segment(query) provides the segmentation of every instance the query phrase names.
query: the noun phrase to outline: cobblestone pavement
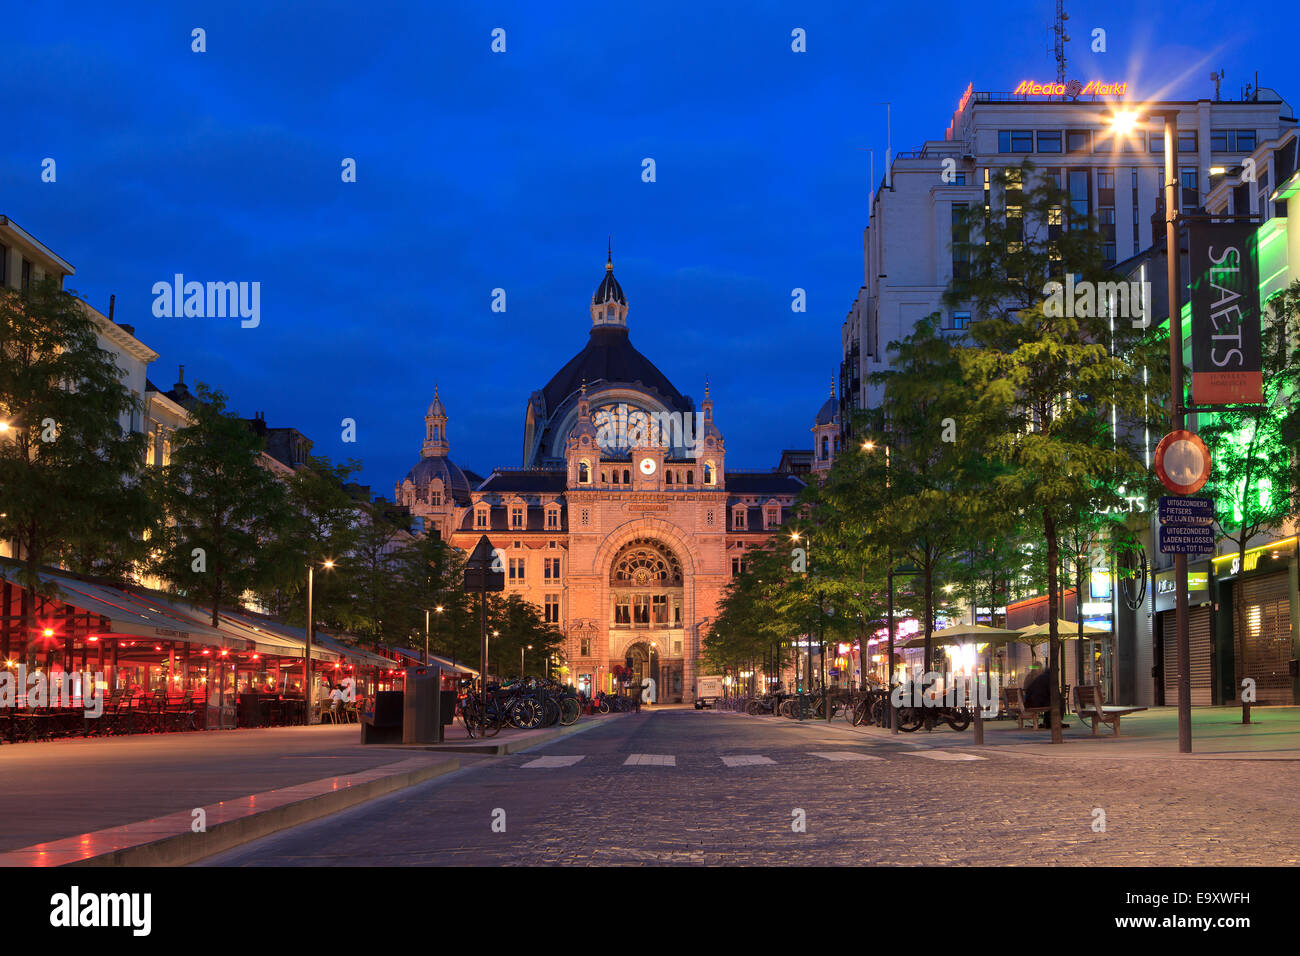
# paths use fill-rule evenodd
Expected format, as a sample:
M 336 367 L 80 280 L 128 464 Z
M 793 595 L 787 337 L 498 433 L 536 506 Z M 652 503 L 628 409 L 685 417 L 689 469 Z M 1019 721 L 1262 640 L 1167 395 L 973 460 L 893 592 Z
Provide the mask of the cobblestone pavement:
M 860 864 L 1209 865 L 1296 864 L 1300 856 L 1294 820 L 1300 792 L 1300 761 L 1192 761 L 1175 756 L 1142 760 L 1028 756 L 946 749 L 937 741 L 903 743 L 877 738 L 862 739 L 809 724 L 709 712 L 646 712 L 523 753 L 487 761 L 435 781 L 210 859 L 208 865 L 667 864 L 742 865 Z

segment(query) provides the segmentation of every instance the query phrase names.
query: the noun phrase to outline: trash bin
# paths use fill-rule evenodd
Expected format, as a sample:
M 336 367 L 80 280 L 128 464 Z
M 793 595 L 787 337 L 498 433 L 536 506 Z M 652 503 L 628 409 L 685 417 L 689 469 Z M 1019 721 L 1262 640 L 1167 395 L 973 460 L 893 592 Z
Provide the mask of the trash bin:
M 403 691 L 385 691 L 374 694 L 373 708 L 361 713 L 362 744 L 377 744 L 400 743 L 403 738 L 404 716 Z
M 403 744 L 441 743 L 442 733 L 440 720 L 441 712 L 438 700 L 440 693 L 440 668 L 421 665 L 406 668 L 403 708 L 402 740 Z

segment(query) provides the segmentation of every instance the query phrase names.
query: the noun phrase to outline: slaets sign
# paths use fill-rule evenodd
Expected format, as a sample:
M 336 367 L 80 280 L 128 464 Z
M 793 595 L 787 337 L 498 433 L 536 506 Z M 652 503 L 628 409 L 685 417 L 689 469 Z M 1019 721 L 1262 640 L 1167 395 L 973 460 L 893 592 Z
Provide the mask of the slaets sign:
M 1016 95 L 1053 96 L 1068 95 L 1072 96 L 1093 95 L 1108 95 L 1123 96 L 1127 94 L 1127 82 L 1113 83 L 1103 83 L 1096 81 L 1090 81 L 1085 85 L 1076 80 L 1072 80 L 1067 83 L 1050 82 L 1046 83 L 1037 83 L 1025 80 L 1021 82 L 1012 93 Z
M 1192 399 L 1196 405 L 1258 404 L 1263 400 L 1261 363 L 1259 277 L 1255 225 L 1247 223 L 1216 223 L 1190 222 L 1189 229 L 1191 280 Z

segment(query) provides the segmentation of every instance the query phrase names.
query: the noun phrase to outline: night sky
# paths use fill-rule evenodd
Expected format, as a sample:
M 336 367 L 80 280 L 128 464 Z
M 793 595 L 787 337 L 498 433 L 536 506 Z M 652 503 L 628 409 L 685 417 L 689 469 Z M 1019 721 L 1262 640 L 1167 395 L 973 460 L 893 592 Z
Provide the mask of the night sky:
M 120 2 L 6 4 L 3 29 L 5 148 L 0 151 L 0 211 L 77 268 L 67 284 L 104 313 L 116 293 L 116 316 L 161 355 L 149 377 L 166 390 L 177 370 L 225 390 L 239 413 L 304 431 L 323 455 L 364 460 L 363 480 L 385 497 L 419 456 L 424 413 L 437 383 L 449 412 L 453 460 L 480 473 L 520 464 L 524 403 L 587 341 L 590 296 L 603 275 L 607 234 L 613 233 L 615 273 L 628 295 L 631 341 L 697 402 L 709 376 L 731 467 L 773 468 L 783 447 L 811 447 L 810 425 L 840 360 L 840 326 L 861 282 L 870 146 L 882 178 L 889 100 L 895 153 L 940 138 L 964 89 L 1011 90 L 1021 79 L 1054 80 L 1048 29 L 1055 3 L 556 3 Z M 1129 82 L 1131 93 L 1191 99 L 1212 96 L 1211 70 L 1226 68 L 1225 97 L 1253 80 L 1300 98 L 1273 9 L 1171 1 L 1159 3 L 1068 3 L 1070 77 Z M 245 330 L 235 318 L 154 318 L 152 286 L 179 272 L 194 280 L 261 282 L 261 326 Z M 792 288 L 807 289 L 808 313 L 791 313 Z M 190 52 L 192 28 L 206 29 L 207 53 Z M 57 183 L 40 182 L 43 158 L 57 160 Z M 340 181 L 343 158 L 357 159 L 357 183 Z M 657 161 L 657 183 L 641 182 L 642 158 Z M 1106 29 L 1106 54 L 1089 52 L 1095 27 Z M 341 419 L 357 420 L 357 443 L 342 442 Z M 791 52 L 793 28 L 807 30 L 807 53 Z M 506 53 L 491 53 L 492 29 L 506 29 Z M 507 312 L 491 312 L 492 289 L 506 289 Z

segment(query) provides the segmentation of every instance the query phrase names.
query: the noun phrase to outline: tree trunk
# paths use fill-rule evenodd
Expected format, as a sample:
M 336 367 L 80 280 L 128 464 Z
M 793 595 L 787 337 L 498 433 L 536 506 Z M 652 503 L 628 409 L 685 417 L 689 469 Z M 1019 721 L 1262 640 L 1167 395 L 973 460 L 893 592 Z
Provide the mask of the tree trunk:
M 1049 603 L 1049 639 L 1048 676 L 1051 697 L 1050 702 L 1051 737 L 1053 745 L 1063 743 L 1060 712 L 1061 696 L 1058 682 L 1060 641 L 1057 626 L 1059 611 L 1057 584 L 1058 537 L 1055 520 L 1048 509 L 1044 509 L 1043 516 L 1046 545 Z

